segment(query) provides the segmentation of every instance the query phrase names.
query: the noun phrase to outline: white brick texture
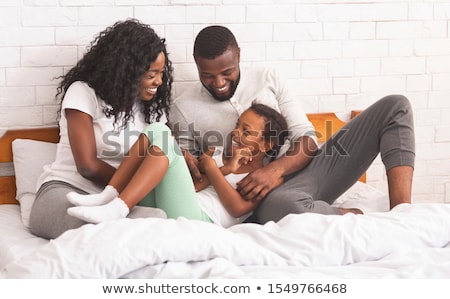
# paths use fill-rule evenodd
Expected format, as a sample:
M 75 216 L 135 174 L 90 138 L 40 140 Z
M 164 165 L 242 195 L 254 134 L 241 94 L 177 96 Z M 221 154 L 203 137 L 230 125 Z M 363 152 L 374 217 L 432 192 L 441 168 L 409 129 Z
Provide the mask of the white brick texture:
M 192 56 L 192 47 L 195 36 L 204 26 L 211 24 L 224 24 L 234 32 L 241 46 L 241 65 L 258 64 L 276 67 L 286 76 L 307 112 L 332 111 L 347 113 L 352 109 L 363 109 L 384 95 L 395 93 L 406 95 L 411 101 L 415 114 L 417 160 L 413 192 L 415 202 L 450 202 L 450 83 L 450 5 L 448 1 L 430 0 L 361 0 L 357 1 L 341 0 L 154 0 L 3 0 L 0 6 L 0 127 L 6 128 L 55 124 L 58 107 L 54 98 L 57 81 L 52 80 L 74 65 L 95 35 L 104 28 L 118 20 L 134 17 L 152 25 L 161 36 L 166 38 L 175 70 L 174 95 L 191 86 L 199 78 Z M 387 190 L 383 164 L 378 158 L 368 172 L 368 183 L 383 191 Z

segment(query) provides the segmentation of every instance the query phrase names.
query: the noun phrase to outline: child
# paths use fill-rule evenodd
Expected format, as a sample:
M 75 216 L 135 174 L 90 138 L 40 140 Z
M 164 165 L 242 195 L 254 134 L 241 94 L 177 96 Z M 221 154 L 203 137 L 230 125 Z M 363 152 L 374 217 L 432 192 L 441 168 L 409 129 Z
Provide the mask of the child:
M 199 168 L 203 172 L 204 180 L 196 185 L 197 189 L 205 188 L 196 193 L 188 168 L 180 149 L 174 140 L 168 127 L 159 123 L 149 125 L 133 146 L 102 193 L 87 195 L 82 195 L 72 192 L 67 195 L 68 200 L 77 207 L 68 208 L 68 214 L 88 222 L 97 223 L 126 217 L 132 207 L 139 203 L 140 205 L 154 207 L 164 210 L 169 218 L 183 217 L 211 222 L 227 227 L 242 222 L 258 205 L 259 201 L 245 201 L 236 190 L 236 183 L 253 170 L 263 167 L 264 160 L 268 154 L 273 156 L 288 136 L 287 124 L 282 115 L 270 107 L 260 104 L 254 104 L 241 114 L 234 129 L 231 133 L 231 143 L 228 151 L 210 149 L 199 158 Z

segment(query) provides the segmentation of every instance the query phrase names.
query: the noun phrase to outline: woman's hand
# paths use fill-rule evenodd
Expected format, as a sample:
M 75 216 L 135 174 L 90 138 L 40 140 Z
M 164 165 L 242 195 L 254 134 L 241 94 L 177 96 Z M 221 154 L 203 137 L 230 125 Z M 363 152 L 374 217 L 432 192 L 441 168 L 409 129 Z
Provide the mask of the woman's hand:
M 209 166 L 217 167 L 216 163 L 215 162 L 211 157 L 214 152 L 214 148 L 212 148 L 205 153 L 198 159 L 196 159 L 196 165 L 199 175 L 200 173 L 201 179 L 197 179 L 193 177 L 194 186 L 196 191 L 197 192 L 198 192 L 204 189 L 210 185 L 209 179 L 205 173 L 205 168 Z
M 182 153 L 184 157 L 188 167 L 191 174 L 191 176 L 194 182 L 199 181 L 201 182 L 202 180 L 202 176 L 200 171 L 198 167 L 198 162 L 197 158 L 187 151 L 188 150 L 181 149 Z
M 214 147 L 210 148 L 206 151 L 206 152 L 202 154 L 198 160 L 198 168 L 200 171 L 201 172 L 206 174 L 209 167 L 216 167 L 217 169 L 217 165 L 215 161 L 212 157 L 214 153 L 215 149 Z

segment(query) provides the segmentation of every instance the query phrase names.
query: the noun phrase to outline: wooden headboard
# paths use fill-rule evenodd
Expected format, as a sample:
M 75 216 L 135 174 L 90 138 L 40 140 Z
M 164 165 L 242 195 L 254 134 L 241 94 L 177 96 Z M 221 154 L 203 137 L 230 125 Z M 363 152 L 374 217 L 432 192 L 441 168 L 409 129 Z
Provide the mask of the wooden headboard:
M 307 114 L 308 119 L 310 120 L 315 128 L 317 137 L 319 143 L 323 143 L 327 140 L 336 132 L 343 127 L 346 123 L 337 117 L 335 113 L 313 113 Z M 350 116 L 351 120 L 362 112 L 359 110 L 352 110 Z M 358 180 L 364 183 L 366 182 L 366 172 Z
M 57 143 L 59 139 L 59 127 L 43 127 L 41 128 L 19 129 L 13 129 L 9 130 L 2 136 L 0 136 L 0 204 L 5 204 L 10 203 L 19 204 L 16 200 L 16 190 L 14 170 L 13 162 L 12 143 L 15 139 L 30 139 L 49 142 Z
M 16 129 L 9 130 L 2 136 L 0 136 L 0 204 L 8 204 L 6 203 L 19 204 L 16 200 L 16 191 L 14 169 L 13 164 L 12 141 L 16 139 L 30 139 L 57 143 L 59 139 L 59 131 L 58 127 L 46 127 L 44 128 Z M 324 142 L 334 134 L 338 130 L 346 123 L 341 120 L 333 113 L 311 113 L 313 114 L 306 114 L 315 127 L 319 142 Z M 365 182 L 366 180 L 365 175 L 362 176 L 359 181 Z M 352 118 L 360 112 L 354 111 L 352 113 Z

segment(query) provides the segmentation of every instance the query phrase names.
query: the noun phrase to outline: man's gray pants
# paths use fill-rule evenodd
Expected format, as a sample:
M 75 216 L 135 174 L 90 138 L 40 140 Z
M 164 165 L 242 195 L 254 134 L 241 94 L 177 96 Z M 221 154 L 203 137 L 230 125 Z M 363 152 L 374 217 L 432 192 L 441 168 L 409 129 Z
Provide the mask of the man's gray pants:
M 405 165 L 414 167 L 415 151 L 415 143 L 413 117 L 412 109 L 408 99 L 400 95 L 390 95 L 381 99 L 366 109 L 355 118 L 350 121 L 321 147 L 310 163 L 302 170 L 292 175 L 280 186 L 270 192 L 255 211 L 254 220 L 259 223 L 279 220 L 288 214 L 309 212 L 325 214 L 340 214 L 339 210 L 331 205 L 337 198 L 354 184 L 369 167 L 379 153 L 387 172 L 392 167 Z

